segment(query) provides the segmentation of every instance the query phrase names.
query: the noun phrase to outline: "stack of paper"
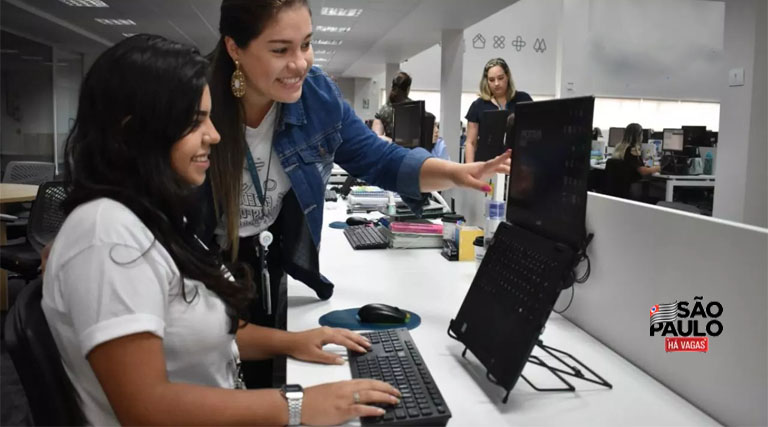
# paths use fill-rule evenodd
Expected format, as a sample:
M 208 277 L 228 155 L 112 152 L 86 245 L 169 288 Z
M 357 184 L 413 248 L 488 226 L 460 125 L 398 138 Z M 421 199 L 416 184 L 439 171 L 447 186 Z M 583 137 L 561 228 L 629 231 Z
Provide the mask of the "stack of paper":
M 392 222 L 387 230 L 391 248 L 413 249 L 414 248 L 438 248 L 442 247 L 442 225 L 432 223 L 423 219 L 422 221 L 406 222 Z

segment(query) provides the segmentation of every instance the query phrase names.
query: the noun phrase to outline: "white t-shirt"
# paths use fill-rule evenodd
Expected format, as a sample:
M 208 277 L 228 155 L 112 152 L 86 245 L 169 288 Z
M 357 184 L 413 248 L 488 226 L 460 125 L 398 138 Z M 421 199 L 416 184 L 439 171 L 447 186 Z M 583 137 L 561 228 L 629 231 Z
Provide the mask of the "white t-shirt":
M 254 159 L 261 185 L 264 192 L 264 183 L 268 177 L 264 209 L 257 195 L 247 161 L 244 168 L 243 174 L 240 209 L 240 219 L 239 236 L 244 237 L 256 235 L 267 228 L 275 221 L 279 214 L 283 198 L 291 187 L 291 183 L 280 162 L 278 155 L 272 147 L 275 126 L 277 118 L 277 103 L 274 103 L 270 110 L 257 128 L 245 127 L 245 139 Z M 269 169 L 269 175 L 267 178 L 267 169 Z
M 199 281 L 184 279 L 187 301 L 198 292 L 190 304 L 181 296 L 180 272 L 169 254 L 137 216 L 124 205 L 111 199 L 102 198 L 81 205 L 68 216 L 56 238 L 51 251 L 44 278 L 42 307 L 61 355 L 65 369 L 78 394 L 88 422 L 94 425 L 119 425 L 118 421 L 86 357 L 91 350 L 100 344 L 132 334 L 148 332 L 162 338 L 168 381 L 228 388 L 234 388 L 235 362 L 238 352 L 234 336 L 228 333 L 229 325 L 224 303 Z

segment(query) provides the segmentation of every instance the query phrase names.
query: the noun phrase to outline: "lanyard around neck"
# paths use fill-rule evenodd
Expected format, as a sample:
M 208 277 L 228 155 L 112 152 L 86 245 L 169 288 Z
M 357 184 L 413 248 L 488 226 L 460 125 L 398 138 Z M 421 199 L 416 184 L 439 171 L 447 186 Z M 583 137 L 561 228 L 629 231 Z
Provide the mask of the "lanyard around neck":
M 262 208 L 262 214 L 265 214 L 266 208 L 266 193 L 268 190 L 269 177 L 272 158 L 272 153 L 274 145 L 274 140 L 278 131 L 278 122 L 281 110 L 279 103 L 275 108 L 277 108 L 275 121 L 275 125 L 272 136 L 267 164 L 267 169 L 263 188 L 259 178 L 257 166 L 246 140 L 245 146 L 246 156 L 246 160 L 248 168 L 257 196 Z
M 257 168 L 252 154 L 250 149 L 246 144 L 246 158 L 247 164 L 259 202 L 261 203 L 262 211 L 265 211 L 266 193 L 269 177 L 269 170 L 271 165 L 272 149 L 271 145 L 267 167 L 267 172 L 266 174 L 263 188 L 259 177 Z

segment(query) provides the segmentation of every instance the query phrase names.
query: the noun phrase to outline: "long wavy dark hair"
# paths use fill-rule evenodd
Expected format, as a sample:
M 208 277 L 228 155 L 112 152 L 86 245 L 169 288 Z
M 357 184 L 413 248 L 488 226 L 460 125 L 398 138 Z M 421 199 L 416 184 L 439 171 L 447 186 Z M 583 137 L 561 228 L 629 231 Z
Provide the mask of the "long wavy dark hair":
M 182 276 L 200 281 L 224 301 L 231 322 L 230 332 L 234 333 L 238 326 L 237 318 L 247 318 L 246 306 L 252 294 L 250 275 L 245 266 L 235 265 L 230 268 L 237 281 L 228 280 L 216 255 L 208 251 L 187 228 L 183 213 L 193 199 L 193 187 L 184 181 L 171 169 L 171 147 L 196 127 L 201 98 L 206 85 L 207 60 L 195 49 L 154 35 L 141 34 L 123 40 L 100 55 L 88 72 L 82 84 L 76 121 L 66 143 L 65 179 L 69 188 L 69 194 L 63 206 L 67 214 L 85 202 L 104 197 L 119 201 L 136 214 L 168 252 L 176 264 Z M 192 302 L 197 294 L 188 296 L 182 281 L 182 294 L 186 302 Z
M 251 41 L 261 35 L 267 25 L 283 10 L 299 6 L 309 8 L 307 0 L 223 0 L 221 4 L 219 25 L 220 39 L 214 51 L 209 55 L 211 66 L 209 79 L 212 101 L 212 120 L 221 136 L 221 142 L 211 149 L 211 168 L 209 172 L 212 186 L 217 219 L 223 215 L 225 219 L 227 242 L 230 246 L 231 260 L 236 260 L 238 251 L 239 215 L 242 180 L 242 173 L 245 163 L 244 111 L 240 102 L 232 93 L 230 86 L 232 74 L 235 70 L 235 65 L 226 48 L 225 37 L 231 37 L 239 48 L 246 48 Z

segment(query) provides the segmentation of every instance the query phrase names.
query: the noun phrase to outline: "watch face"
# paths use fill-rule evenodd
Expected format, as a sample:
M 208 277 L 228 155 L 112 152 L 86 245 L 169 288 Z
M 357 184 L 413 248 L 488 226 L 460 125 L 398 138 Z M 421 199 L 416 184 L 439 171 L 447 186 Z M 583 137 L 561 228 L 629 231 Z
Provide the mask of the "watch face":
M 303 390 L 302 386 L 297 384 L 287 384 L 283 386 L 283 390 L 287 393 L 296 392 L 302 392 Z

